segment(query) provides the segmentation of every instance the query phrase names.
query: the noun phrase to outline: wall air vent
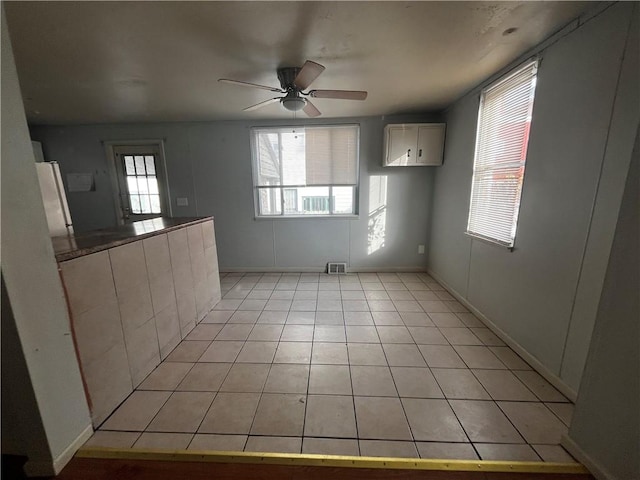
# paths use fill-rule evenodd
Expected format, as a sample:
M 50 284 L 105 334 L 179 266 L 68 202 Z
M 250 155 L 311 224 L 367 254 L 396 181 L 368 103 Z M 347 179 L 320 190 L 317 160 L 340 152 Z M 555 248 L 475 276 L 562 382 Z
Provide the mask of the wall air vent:
M 347 266 L 346 262 L 329 262 L 327 266 L 327 273 L 330 274 L 346 274 L 346 270 Z

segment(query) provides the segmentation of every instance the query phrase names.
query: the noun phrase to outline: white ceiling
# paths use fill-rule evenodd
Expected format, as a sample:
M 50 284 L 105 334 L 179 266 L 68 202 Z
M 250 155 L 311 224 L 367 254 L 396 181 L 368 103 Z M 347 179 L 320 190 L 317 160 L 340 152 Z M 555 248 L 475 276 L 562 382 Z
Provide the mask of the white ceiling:
M 324 117 L 366 116 L 441 110 L 477 84 L 505 66 L 594 5 L 588 2 L 230 2 L 4 2 L 28 119 L 32 124 L 58 124 L 225 120 L 265 118 L 292 118 L 278 103 L 254 112 L 241 112 L 243 108 L 275 96 L 272 92 L 217 83 L 223 77 L 278 87 L 276 67 L 302 65 L 307 58 L 325 65 L 326 71 L 313 83 L 312 88 L 368 90 L 369 96 L 365 102 L 322 99 L 313 100 Z M 503 34 L 508 28 L 518 28 L 510 35 Z

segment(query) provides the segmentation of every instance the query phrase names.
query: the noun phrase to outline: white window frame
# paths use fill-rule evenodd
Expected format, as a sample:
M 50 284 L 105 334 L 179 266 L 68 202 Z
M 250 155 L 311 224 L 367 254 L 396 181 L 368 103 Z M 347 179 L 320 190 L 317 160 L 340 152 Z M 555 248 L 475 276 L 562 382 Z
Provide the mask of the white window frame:
M 467 228 L 465 233 L 472 237 L 513 250 L 515 242 L 522 190 L 524 181 L 526 161 L 530 136 L 533 107 L 534 106 L 539 58 L 535 58 L 526 62 L 513 71 L 482 90 L 480 98 L 472 181 Z M 486 107 L 485 100 L 487 94 L 497 88 L 504 88 L 505 84 L 514 81 L 517 76 L 527 71 L 530 70 L 530 78 L 531 83 L 529 91 L 528 113 L 529 125 L 528 129 L 521 138 L 519 138 L 521 149 L 524 153 L 519 161 L 504 162 L 504 157 L 496 155 L 494 159 L 487 161 L 488 157 L 482 158 L 483 167 L 478 166 L 481 154 L 486 151 L 483 143 L 492 143 L 500 134 L 496 129 L 502 125 L 494 124 L 488 135 L 489 139 L 482 137 L 483 121 L 486 120 L 483 114 Z M 475 195 L 480 178 L 488 173 L 509 168 L 522 170 L 522 174 L 513 197 L 513 203 L 507 204 L 511 211 L 510 226 L 509 239 L 496 230 L 492 231 L 476 220 L 481 216 L 478 211 L 490 209 L 499 203 L 489 198 L 481 202 Z M 513 86 L 526 85 L 526 83 L 520 83 Z M 495 208 L 494 214 L 500 209 Z
M 359 218 L 359 193 L 360 171 L 360 124 L 311 124 L 309 125 L 287 125 L 250 127 L 250 143 L 252 162 L 252 176 L 254 204 L 254 216 L 255 220 L 272 219 L 308 219 L 331 218 L 337 219 L 342 218 Z M 284 184 L 269 186 L 258 186 L 258 163 L 256 139 L 255 132 L 268 130 L 279 131 L 286 129 L 322 128 L 324 127 L 330 128 L 343 127 L 356 128 L 356 179 L 355 184 L 320 184 L 308 185 L 298 184 L 294 185 Z M 303 188 L 306 187 L 329 187 L 329 214 L 291 214 L 285 212 L 285 190 L 293 188 Z M 268 188 L 280 190 L 280 213 L 268 215 L 260 214 L 260 205 L 259 190 Z M 353 187 L 353 204 L 351 213 L 334 213 L 333 187 Z M 280 162 L 280 176 L 283 177 L 282 162 Z

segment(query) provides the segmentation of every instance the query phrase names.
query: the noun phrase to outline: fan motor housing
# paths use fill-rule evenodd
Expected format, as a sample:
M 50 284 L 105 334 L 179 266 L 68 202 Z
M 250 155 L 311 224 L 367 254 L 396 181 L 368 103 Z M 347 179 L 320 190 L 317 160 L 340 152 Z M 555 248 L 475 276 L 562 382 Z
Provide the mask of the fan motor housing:
M 294 86 L 294 81 L 301 69 L 297 67 L 288 67 L 284 68 L 279 68 L 277 71 L 277 75 L 281 85 L 282 89 L 287 91 L 296 90 Z

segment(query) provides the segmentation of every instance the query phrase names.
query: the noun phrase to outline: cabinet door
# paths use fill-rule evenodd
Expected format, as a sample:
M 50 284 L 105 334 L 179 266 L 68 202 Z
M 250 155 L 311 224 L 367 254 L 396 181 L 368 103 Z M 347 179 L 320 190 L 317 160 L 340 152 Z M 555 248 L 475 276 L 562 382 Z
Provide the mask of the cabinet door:
M 418 128 L 414 126 L 409 127 L 399 126 L 393 126 L 388 128 L 386 156 L 385 159 L 385 165 L 392 166 L 401 166 L 415 164 L 417 155 L 416 148 L 418 137 Z
M 421 125 L 417 133 L 417 144 L 416 163 L 420 165 L 430 165 L 437 166 L 442 165 L 443 159 L 443 154 L 445 127 L 445 124 Z

